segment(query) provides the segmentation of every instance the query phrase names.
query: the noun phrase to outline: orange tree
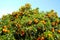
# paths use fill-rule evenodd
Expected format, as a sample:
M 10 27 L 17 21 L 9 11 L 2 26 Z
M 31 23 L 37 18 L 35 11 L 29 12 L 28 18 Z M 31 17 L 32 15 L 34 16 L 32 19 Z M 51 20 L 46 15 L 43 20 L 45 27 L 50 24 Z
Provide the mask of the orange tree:
M 58 17 L 57 13 L 53 10 L 47 12 L 43 12 L 39 11 L 39 8 L 32 9 L 30 4 L 25 4 L 25 5 L 20 7 L 18 11 L 12 12 L 12 14 L 5 15 L 4 14 L 2 18 L 0 18 L 0 40 L 60 40 L 60 17 Z

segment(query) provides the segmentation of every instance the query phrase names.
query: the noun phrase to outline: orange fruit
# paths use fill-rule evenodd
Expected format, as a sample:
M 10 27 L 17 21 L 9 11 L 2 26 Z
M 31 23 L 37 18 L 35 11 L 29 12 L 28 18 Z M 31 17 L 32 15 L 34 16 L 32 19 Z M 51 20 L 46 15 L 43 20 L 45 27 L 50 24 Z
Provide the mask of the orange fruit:
M 58 25 L 58 23 L 55 24 Z
M 20 12 L 20 16 L 24 15 L 23 14 L 23 12 Z
M 49 34 L 47 35 L 50 37 L 53 35 Z
M 51 14 L 47 14 L 47 15 L 50 19 L 51 15 Z
M 8 27 L 4 26 L 2 27 L 5 29 Z
M 22 30 L 21 33 L 22 37 L 25 33 L 24 30 Z
M 44 40 L 46 38 L 42 37 L 41 36 L 41 40 Z
M 30 8 L 32 6 L 28 3 L 26 4 L 25 5 L 26 8 Z
M 2 31 L 6 33 L 8 31 L 6 29 L 2 29 L 4 30 Z
M 51 31 L 54 32 L 54 28 L 53 27 Z
M 36 23 L 37 25 L 38 21 L 37 19 L 36 19 L 34 19 L 34 23 Z
M 59 33 L 60 33 L 60 30 L 56 31 Z
M 44 24 L 46 24 L 46 22 L 44 20 L 40 21 Z
M 55 26 L 55 22 L 52 22 L 52 25 Z
M 17 23 L 16 25 L 18 29 L 19 27 L 20 29 L 21 25 Z
M 28 23 L 29 25 L 33 23 L 32 22 L 31 19 Z
M 14 16 L 17 18 L 18 18 L 18 15 Z
M 41 40 L 40 36 L 39 38 L 38 36 L 37 40 Z

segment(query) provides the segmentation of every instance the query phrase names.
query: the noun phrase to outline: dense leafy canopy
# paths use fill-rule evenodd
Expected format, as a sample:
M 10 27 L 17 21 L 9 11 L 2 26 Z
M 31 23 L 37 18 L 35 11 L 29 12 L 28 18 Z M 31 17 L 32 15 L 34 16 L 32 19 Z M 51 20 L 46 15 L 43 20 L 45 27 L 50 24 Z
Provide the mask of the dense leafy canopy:
M 60 17 L 58 17 L 57 13 L 53 10 L 47 12 L 43 12 L 39 11 L 39 8 L 32 9 L 30 4 L 25 4 L 24 6 L 20 7 L 18 11 L 12 12 L 12 14 L 5 15 L 4 14 L 2 18 L 0 18 L 0 40 L 60 40 Z

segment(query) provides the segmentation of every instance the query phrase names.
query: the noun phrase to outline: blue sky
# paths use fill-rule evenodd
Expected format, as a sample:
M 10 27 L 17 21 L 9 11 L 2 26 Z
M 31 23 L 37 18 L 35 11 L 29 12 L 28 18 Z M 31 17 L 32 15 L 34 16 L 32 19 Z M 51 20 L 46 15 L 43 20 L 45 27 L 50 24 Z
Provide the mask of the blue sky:
M 0 17 L 3 15 L 10 13 L 19 9 L 19 7 L 27 3 L 30 3 L 32 6 L 32 8 L 40 7 L 38 8 L 42 11 L 48 11 L 52 9 L 54 9 L 58 14 L 60 17 L 60 0 L 0 0 Z

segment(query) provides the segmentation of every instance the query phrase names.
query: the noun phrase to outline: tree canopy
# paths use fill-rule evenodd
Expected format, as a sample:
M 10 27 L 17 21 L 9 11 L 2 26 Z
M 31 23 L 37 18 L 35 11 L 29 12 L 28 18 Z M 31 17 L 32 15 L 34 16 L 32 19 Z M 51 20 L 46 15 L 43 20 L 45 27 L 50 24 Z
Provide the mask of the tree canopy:
M 25 5 L 20 7 L 18 11 L 11 12 L 13 13 L 11 14 L 3 15 L 2 19 L 1 17 L 0 20 L 0 40 L 60 40 L 60 17 L 58 17 L 57 12 L 56 12 L 53 10 L 51 10 L 47 12 L 43 12 L 39 11 L 39 8 L 32 9 L 30 4 L 28 3 L 26 4 Z

